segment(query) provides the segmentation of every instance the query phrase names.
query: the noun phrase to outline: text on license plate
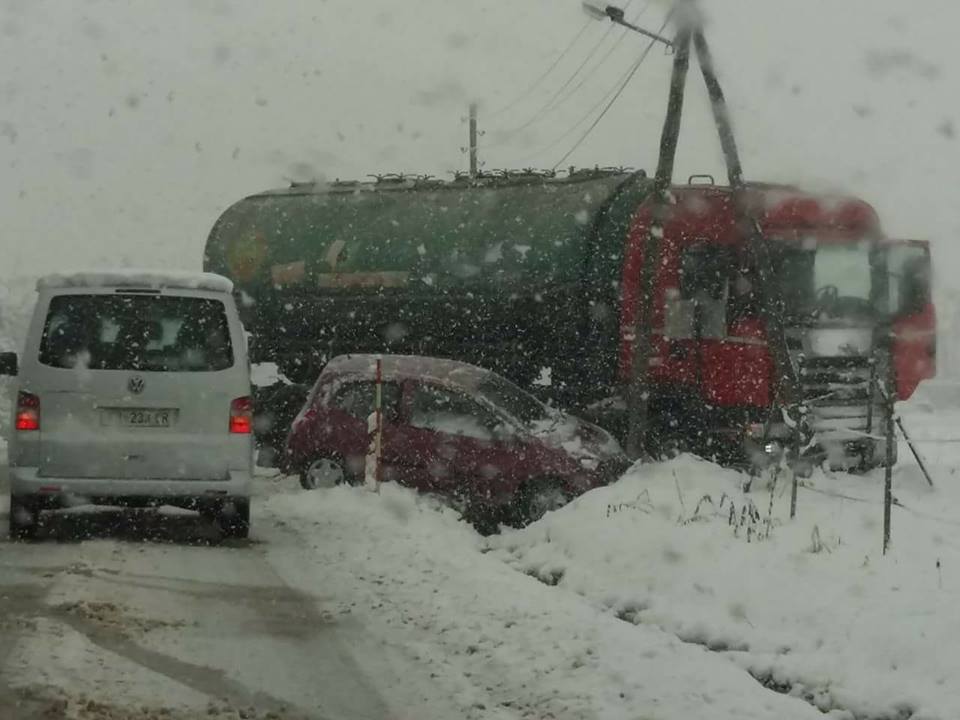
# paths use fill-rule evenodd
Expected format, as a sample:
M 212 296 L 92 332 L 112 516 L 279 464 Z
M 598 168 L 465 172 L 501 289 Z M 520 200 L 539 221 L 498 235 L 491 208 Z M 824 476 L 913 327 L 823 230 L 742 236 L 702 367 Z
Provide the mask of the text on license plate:
M 153 428 L 164 427 L 170 427 L 176 423 L 178 411 L 174 409 L 152 409 L 148 408 L 136 409 L 103 409 L 101 418 L 104 425 L 131 427 L 149 427 Z

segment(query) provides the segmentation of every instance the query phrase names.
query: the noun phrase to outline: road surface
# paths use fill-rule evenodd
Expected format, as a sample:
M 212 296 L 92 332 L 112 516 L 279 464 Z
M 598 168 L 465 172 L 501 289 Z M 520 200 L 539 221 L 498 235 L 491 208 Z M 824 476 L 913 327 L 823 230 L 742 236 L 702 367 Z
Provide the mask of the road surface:
M 193 514 L 160 515 L 141 512 L 106 512 L 48 517 L 39 543 L 10 543 L 7 539 L 6 467 L 0 469 L 0 633 L 0 717 L 11 720 L 60 717 L 108 720 L 131 717 L 179 720 L 191 717 L 358 719 L 454 717 L 439 689 L 433 688 L 428 673 L 367 632 L 348 610 L 342 597 L 311 595 L 291 588 L 275 573 L 266 551 L 268 545 L 298 540 L 254 510 L 252 540 L 220 545 L 216 528 L 202 525 Z

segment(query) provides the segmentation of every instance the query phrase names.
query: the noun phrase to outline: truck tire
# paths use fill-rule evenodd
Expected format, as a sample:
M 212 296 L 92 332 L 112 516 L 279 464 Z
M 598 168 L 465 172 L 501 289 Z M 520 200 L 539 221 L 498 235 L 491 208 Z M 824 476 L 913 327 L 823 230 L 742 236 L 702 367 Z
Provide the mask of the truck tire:
M 12 541 L 29 541 L 36 539 L 39 521 L 39 512 L 30 502 L 22 498 L 11 495 L 9 507 L 9 536 Z
M 245 539 L 249 536 L 250 518 L 250 500 L 246 498 L 235 498 L 225 502 L 218 512 L 218 522 L 224 537 L 229 538 Z

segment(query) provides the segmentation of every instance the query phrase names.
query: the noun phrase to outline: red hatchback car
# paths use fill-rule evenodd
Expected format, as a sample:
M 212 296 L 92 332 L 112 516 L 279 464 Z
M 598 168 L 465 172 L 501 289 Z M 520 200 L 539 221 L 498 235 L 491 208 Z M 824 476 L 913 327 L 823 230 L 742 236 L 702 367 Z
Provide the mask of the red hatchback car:
M 476 525 L 491 528 L 500 523 L 526 523 L 579 494 L 617 478 L 630 465 L 616 440 L 601 428 L 551 408 L 497 374 L 466 363 L 416 356 L 382 356 L 382 478 L 453 500 Z M 327 364 L 290 429 L 280 469 L 300 476 L 303 487 L 311 489 L 362 480 L 369 442 L 368 419 L 375 409 L 377 355 L 348 355 L 335 358 Z

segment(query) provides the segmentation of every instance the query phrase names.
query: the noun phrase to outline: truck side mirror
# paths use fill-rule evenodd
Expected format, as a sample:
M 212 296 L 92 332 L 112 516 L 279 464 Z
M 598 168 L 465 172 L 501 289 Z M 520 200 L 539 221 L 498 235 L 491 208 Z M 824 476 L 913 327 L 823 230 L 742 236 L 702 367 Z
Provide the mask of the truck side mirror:
M 912 315 L 919 314 L 930 301 L 930 292 L 929 267 L 921 258 L 906 263 L 904 267 L 901 289 L 901 301 L 899 311 L 899 315 Z
M 12 352 L 2 352 L 0 355 L 0 376 L 14 376 L 18 375 L 18 357 L 16 353 Z

